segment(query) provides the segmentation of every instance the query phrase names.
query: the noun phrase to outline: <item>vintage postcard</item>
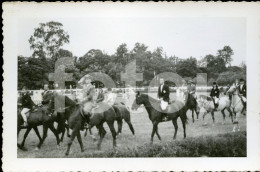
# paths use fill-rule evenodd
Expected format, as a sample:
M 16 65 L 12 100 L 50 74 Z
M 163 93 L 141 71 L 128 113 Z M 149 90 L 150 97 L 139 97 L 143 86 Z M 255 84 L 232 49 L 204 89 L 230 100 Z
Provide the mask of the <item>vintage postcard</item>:
M 153 171 L 186 170 L 190 171 L 201 170 L 227 171 L 246 170 L 260 170 L 260 48 L 260 3 L 249 3 L 159 2 L 132 2 L 52 3 L 7 2 L 2 4 L 3 12 L 3 99 L 3 171 L 73 171 L 140 170 Z

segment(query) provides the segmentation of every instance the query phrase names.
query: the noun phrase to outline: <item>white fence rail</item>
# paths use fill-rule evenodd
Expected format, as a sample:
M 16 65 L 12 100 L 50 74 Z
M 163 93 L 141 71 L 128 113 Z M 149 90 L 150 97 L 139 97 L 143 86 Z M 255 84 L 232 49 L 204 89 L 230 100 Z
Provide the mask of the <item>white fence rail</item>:
M 135 92 L 136 91 L 144 91 L 148 88 L 144 88 L 112 88 L 112 92 L 113 91 L 117 92 L 118 96 L 124 96 L 124 94 L 130 94 Z M 82 89 L 68 89 L 64 90 L 48 90 L 50 91 L 54 91 L 59 92 L 63 94 L 72 98 L 80 95 L 82 91 Z M 29 90 L 32 99 L 34 103 L 38 105 L 41 104 L 42 100 L 42 93 L 45 91 L 43 90 Z M 181 94 L 188 88 L 184 87 L 172 87 L 169 89 L 176 91 L 177 97 L 180 93 Z M 196 87 L 196 90 L 199 91 L 207 91 L 211 89 L 213 87 Z M 148 89 L 150 90 L 148 91 L 155 91 L 155 93 L 158 89 L 158 87 L 153 87 Z M 20 92 L 22 91 L 18 91 L 18 97 L 20 96 Z M 103 90 L 106 91 L 105 87 Z M 224 88 L 226 88 L 225 86 Z

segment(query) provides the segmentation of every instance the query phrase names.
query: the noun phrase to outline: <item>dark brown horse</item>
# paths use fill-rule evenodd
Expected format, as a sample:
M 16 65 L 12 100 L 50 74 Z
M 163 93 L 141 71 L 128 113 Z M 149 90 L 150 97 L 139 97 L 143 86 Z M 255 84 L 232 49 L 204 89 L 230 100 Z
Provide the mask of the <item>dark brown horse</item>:
M 115 120 L 117 121 L 118 129 L 117 133 L 116 133 L 118 137 L 122 132 L 123 119 L 126 123 L 127 123 L 133 135 L 135 135 L 134 127 L 133 126 L 131 122 L 130 112 L 127 108 L 124 103 L 121 102 L 117 103 L 117 102 L 112 105 L 112 106 L 114 109 L 116 113 L 116 117 Z M 96 141 L 96 137 L 92 134 L 92 132 L 91 128 L 87 128 L 84 135 L 86 138 L 87 134 L 88 130 L 89 130 L 90 135 L 94 141 Z M 99 134 L 100 136 L 100 133 Z
M 21 144 L 18 144 L 18 147 L 23 150 L 27 150 L 24 146 L 26 138 L 31 130 L 32 128 L 35 131 L 40 141 L 36 148 L 40 148 L 47 136 L 47 132 L 49 128 L 53 133 L 55 135 L 57 142 L 58 147 L 60 142 L 56 129 L 54 127 L 54 122 L 57 117 L 58 116 L 51 115 L 50 116 L 44 108 L 39 108 L 39 110 L 35 112 L 31 112 L 27 120 L 28 125 L 29 126 L 25 127 L 20 126 L 24 123 L 21 113 L 20 107 L 17 114 L 18 114 L 17 119 L 18 119 L 17 124 L 17 138 L 19 135 L 19 133 L 21 129 L 26 129 L 23 140 Z M 43 137 L 42 139 L 37 128 L 37 126 L 39 126 L 42 125 L 43 127 Z
M 136 98 L 132 106 L 132 109 L 135 110 L 142 104 L 143 104 L 147 111 L 150 119 L 153 125 L 153 127 L 151 137 L 151 144 L 153 141 L 153 139 L 155 132 L 159 140 L 161 140 L 161 138 L 158 132 L 158 124 L 164 121 L 162 121 L 163 113 L 155 109 L 159 109 L 160 103 L 160 101 L 152 98 L 150 97 L 146 94 L 140 94 L 139 91 L 136 95 Z M 168 121 L 170 121 L 171 120 L 175 128 L 175 132 L 173 138 L 174 140 L 176 137 L 177 132 L 178 128 L 177 119 L 179 116 L 181 119 L 184 131 L 184 138 L 186 138 L 186 126 L 187 118 L 186 113 L 187 111 L 184 103 L 176 100 L 175 102 L 170 105 L 171 106 L 176 109 L 178 109 L 178 110 L 172 113 L 167 113 Z
M 84 149 L 81 137 L 80 130 L 84 130 L 84 125 L 86 121 L 89 125 L 89 129 L 95 126 L 97 127 L 99 131 L 100 137 L 97 147 L 99 149 L 100 149 L 102 141 L 106 133 L 106 132 L 103 126 L 103 125 L 105 121 L 108 125 L 112 134 L 113 140 L 113 147 L 116 147 L 116 132 L 114 126 L 114 122 L 116 118 L 116 113 L 113 107 L 103 102 L 99 102 L 101 103 L 98 103 L 98 107 L 94 109 L 92 113 L 84 114 L 83 110 L 81 105 L 76 104 L 73 110 L 68 119 L 69 126 L 72 130 L 71 136 L 69 141 L 68 143 L 68 147 L 66 153 L 66 155 L 68 155 L 70 151 L 71 146 L 76 136 L 80 145 L 81 150 L 83 153 Z
M 72 100 L 66 96 L 56 93 L 50 93 L 49 96 L 45 96 L 45 98 L 42 102 L 48 106 L 49 113 L 57 113 L 57 117 L 59 117 L 55 119 L 55 122 L 59 123 L 58 127 L 57 128 L 57 132 L 58 134 L 62 134 L 60 140 L 62 142 L 64 137 L 65 131 L 66 129 L 67 131 L 67 137 L 70 137 L 68 124 L 66 124 L 66 122 L 68 119 L 70 112 L 71 114 L 71 110 L 70 108 L 74 106 L 76 103 Z M 56 97 L 58 101 L 65 101 L 65 106 L 63 110 L 64 111 L 61 111 L 55 112 L 55 105 L 54 100 Z
M 192 118 L 193 124 L 195 120 L 194 119 L 194 110 L 195 112 L 198 120 L 199 117 L 200 109 L 196 100 L 194 97 L 194 96 L 187 92 L 185 92 L 185 96 L 186 106 L 187 110 L 191 110 L 192 112 Z

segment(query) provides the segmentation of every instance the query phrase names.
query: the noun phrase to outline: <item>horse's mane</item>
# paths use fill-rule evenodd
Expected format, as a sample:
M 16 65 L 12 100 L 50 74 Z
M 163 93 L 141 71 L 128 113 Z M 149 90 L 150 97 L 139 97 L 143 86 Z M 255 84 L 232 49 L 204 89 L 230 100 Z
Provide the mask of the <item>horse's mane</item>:
M 152 103 L 156 103 L 159 101 L 157 100 L 156 99 L 152 97 L 147 94 L 141 94 L 141 96 L 146 98 L 147 101 L 148 99 L 149 104 L 151 102 Z
M 61 99 L 62 101 L 64 97 L 65 99 L 65 105 L 70 106 L 75 106 L 78 104 L 76 102 L 71 99 L 67 96 L 66 96 L 58 93 L 54 94 L 53 98 L 54 97 L 61 101 Z

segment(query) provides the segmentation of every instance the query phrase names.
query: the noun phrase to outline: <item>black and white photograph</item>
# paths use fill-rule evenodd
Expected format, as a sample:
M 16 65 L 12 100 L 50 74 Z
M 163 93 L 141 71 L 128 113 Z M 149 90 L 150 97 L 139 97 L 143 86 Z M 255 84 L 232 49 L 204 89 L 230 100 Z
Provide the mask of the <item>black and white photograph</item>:
M 170 170 L 260 170 L 256 162 L 260 159 L 259 94 L 260 90 L 259 83 L 259 21 L 260 7 L 258 3 L 227 3 L 221 11 L 220 4 L 211 3 L 198 5 L 191 3 L 116 3 L 110 2 L 96 3 L 3 3 L 4 40 L 3 91 L 3 138 L 4 166 L 7 171 L 49 170 L 78 170 L 87 169 L 86 165 L 76 165 L 82 163 L 91 163 L 91 170 L 100 170 L 115 169 L 114 163 L 121 170 L 131 169 Z M 25 163 L 34 165 L 30 168 Z M 232 9 L 232 4 L 238 7 Z M 217 164 L 224 163 L 223 167 Z

